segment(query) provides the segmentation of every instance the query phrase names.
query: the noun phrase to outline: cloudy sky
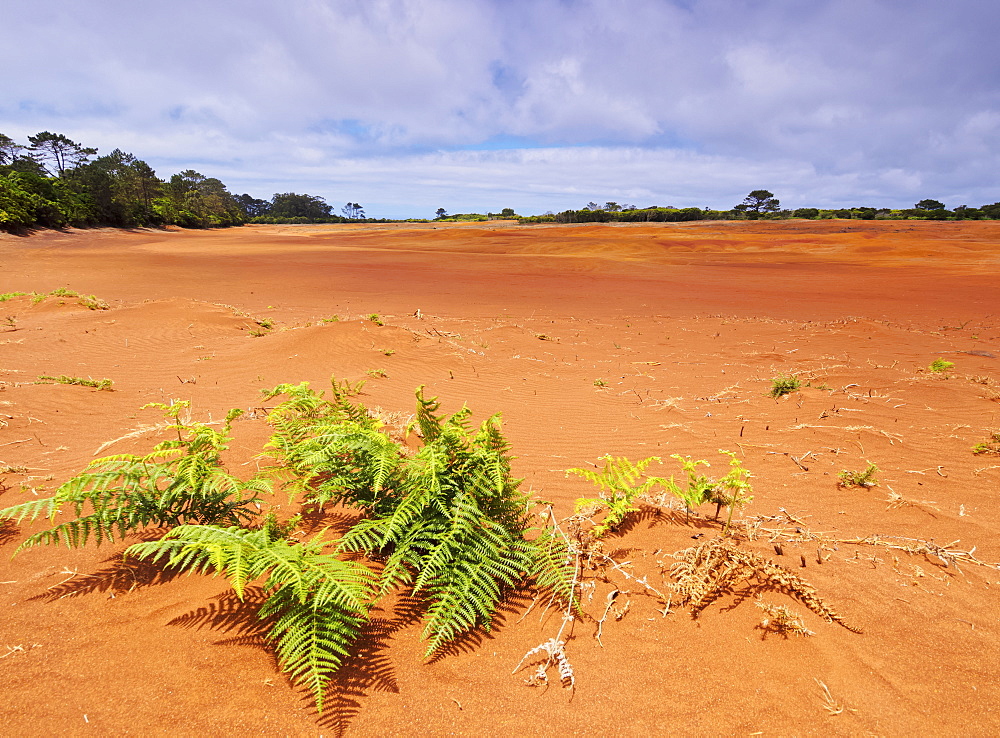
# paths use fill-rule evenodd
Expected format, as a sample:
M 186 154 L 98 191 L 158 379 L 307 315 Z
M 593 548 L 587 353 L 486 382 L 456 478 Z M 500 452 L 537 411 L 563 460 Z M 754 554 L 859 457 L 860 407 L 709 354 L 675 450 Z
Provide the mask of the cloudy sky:
M 232 191 L 264 198 L 286 190 L 322 195 L 332 204 L 359 201 L 373 217 L 429 217 L 440 206 L 451 212 L 484 212 L 509 207 L 526 214 L 583 207 L 588 201 L 731 208 L 752 189 L 769 188 L 786 207 L 867 205 L 907 207 L 928 196 L 952 206 L 1000 202 L 1000 3 L 996 0 L 194 0 L 0 0 L 0 131 L 20 141 L 41 130 L 56 131 L 105 154 L 118 147 L 148 161 L 162 178 L 188 167 L 223 180 Z

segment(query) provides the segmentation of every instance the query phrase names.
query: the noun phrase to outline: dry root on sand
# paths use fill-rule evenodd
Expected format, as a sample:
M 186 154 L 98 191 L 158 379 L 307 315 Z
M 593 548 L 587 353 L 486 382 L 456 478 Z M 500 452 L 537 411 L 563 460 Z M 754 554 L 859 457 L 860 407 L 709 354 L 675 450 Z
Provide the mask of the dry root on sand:
M 562 687 L 571 689 L 575 687 L 575 677 L 573 669 L 565 652 L 565 641 L 553 638 L 527 651 L 512 673 L 517 673 L 528 658 L 536 654 L 544 654 L 544 658 L 540 656 L 528 664 L 536 665 L 536 669 L 524 682 L 531 686 L 548 686 L 548 669 L 555 664 L 559 674 Z

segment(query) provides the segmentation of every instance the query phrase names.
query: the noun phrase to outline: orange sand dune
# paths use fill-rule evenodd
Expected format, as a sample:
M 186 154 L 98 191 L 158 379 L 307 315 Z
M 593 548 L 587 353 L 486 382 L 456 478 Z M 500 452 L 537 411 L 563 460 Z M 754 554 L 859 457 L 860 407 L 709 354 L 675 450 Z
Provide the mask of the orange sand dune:
M 1000 223 L 826 221 L 552 226 L 499 223 L 450 225 L 256 226 L 217 232 L 96 230 L 0 237 L 0 292 L 70 289 L 105 299 L 112 309 L 91 311 L 68 296 L 0 301 L 0 471 L 0 508 L 46 495 L 97 455 L 143 451 L 166 436 L 159 417 L 145 403 L 189 398 L 196 419 L 218 421 L 231 407 L 260 408 L 260 390 L 285 382 L 367 379 L 364 403 L 408 415 L 418 384 L 452 411 L 467 403 L 479 419 L 501 411 L 523 483 L 564 517 L 595 488 L 564 470 L 596 463 L 603 454 L 664 458 L 651 472 L 680 475 L 671 453 L 709 460 L 721 476 L 731 449 L 753 473 L 754 500 L 742 516 L 759 519 L 763 530 L 743 546 L 803 576 L 861 635 L 825 621 L 785 594 L 764 592 L 764 599 L 796 609 L 815 636 L 785 638 L 762 631 L 753 591 L 740 589 L 711 604 L 696 620 L 682 607 L 663 615 L 663 604 L 614 572 L 594 582 L 566 649 L 577 679 L 575 691 L 525 686 L 527 671 L 511 674 L 524 652 L 556 634 L 560 615 L 513 595 L 498 626 L 465 648 L 429 664 L 421 658 L 420 630 L 384 602 L 358 652 L 336 677 L 327 714 L 315 716 L 310 697 L 280 674 L 249 605 L 240 605 L 221 578 L 173 576 L 153 566 L 119 564 L 122 546 L 34 549 L 8 557 L 37 525 L 0 526 L 0 670 L 4 732 L 14 735 L 143 734 L 553 735 L 557 734 L 994 735 L 999 731 L 1000 657 L 995 600 L 1000 571 L 974 562 L 957 567 L 871 542 L 952 541 L 987 565 L 1000 561 L 1000 456 L 974 455 L 971 447 L 1000 426 Z M 606 550 L 664 592 L 671 553 L 718 534 L 717 523 L 648 508 L 607 540 Z M 236 424 L 230 467 L 237 473 L 254 467 L 269 428 L 252 412 Z M 599 643 L 595 621 L 615 587 L 632 603 L 621 620 L 605 622 Z M 877 463 L 880 487 L 838 488 L 838 471 L 861 469 Z M 115 391 L 34 382 L 42 375 L 110 378 Z M 767 396 L 773 378 L 792 372 L 811 385 L 778 400 Z M 763 529 L 779 527 L 797 541 L 774 547 Z M 926 369 L 939 356 L 956 364 L 944 375 Z

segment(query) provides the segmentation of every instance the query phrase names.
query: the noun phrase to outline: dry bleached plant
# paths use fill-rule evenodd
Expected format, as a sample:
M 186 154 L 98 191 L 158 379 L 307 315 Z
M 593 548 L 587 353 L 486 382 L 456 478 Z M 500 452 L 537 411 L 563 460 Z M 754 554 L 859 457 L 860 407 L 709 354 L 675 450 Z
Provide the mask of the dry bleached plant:
M 745 582 L 780 591 L 798 600 L 812 611 L 830 622 L 835 622 L 857 634 L 862 631 L 850 625 L 820 597 L 814 587 L 799 576 L 755 553 L 739 549 L 734 541 L 719 537 L 673 554 L 678 561 L 670 567 L 670 574 L 676 579 L 672 590 L 679 595 L 682 603 L 690 606 L 692 614 L 696 615 L 722 595 L 733 591 L 736 586 Z

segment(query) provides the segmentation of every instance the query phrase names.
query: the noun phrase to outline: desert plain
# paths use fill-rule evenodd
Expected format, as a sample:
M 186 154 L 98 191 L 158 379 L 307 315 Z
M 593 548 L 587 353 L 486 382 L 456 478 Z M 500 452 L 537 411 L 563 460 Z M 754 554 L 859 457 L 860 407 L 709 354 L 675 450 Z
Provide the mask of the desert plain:
M 597 489 L 566 469 L 599 465 L 604 455 L 663 459 L 650 472 L 681 477 L 672 453 L 711 462 L 710 474 L 724 474 L 730 450 L 752 474 L 753 498 L 733 523 L 739 545 L 806 579 L 853 630 L 827 621 L 785 593 L 747 584 L 725 594 L 693 617 L 689 608 L 662 602 L 638 580 L 669 593 L 671 554 L 721 534 L 708 505 L 690 520 L 676 507 L 646 503 L 602 544 L 628 574 L 591 572 L 582 616 L 573 622 L 566 648 L 576 687 L 527 685 L 532 666 L 512 674 L 525 653 L 557 633 L 562 613 L 513 591 L 491 631 L 428 663 L 423 657 L 419 625 L 382 602 L 355 653 L 334 678 L 324 715 L 278 668 L 249 602 L 241 604 L 222 577 L 179 575 L 120 557 L 127 543 L 70 549 L 48 545 L 10 554 L 45 521 L 0 526 L 0 733 L 8 735 L 939 735 L 996 735 L 1000 730 L 1000 642 L 998 636 L 1000 455 L 972 451 L 1000 427 L 1000 222 L 766 221 L 725 223 L 519 226 L 514 223 L 258 226 L 219 230 L 73 230 L 0 237 L 0 293 L 70 290 L 102 299 L 110 309 L 91 310 L 73 297 L 15 297 L 0 303 L 0 471 L 0 508 L 47 495 L 99 455 L 146 452 L 167 434 L 147 403 L 190 399 L 193 419 L 217 423 L 230 408 L 244 408 L 226 463 L 237 475 L 256 470 L 269 430 L 261 391 L 284 382 L 326 387 L 331 377 L 366 381 L 361 402 L 405 421 L 421 384 L 451 413 L 468 404 L 478 421 L 500 412 L 523 488 L 565 518 Z M 794 609 L 812 635 L 783 634 L 763 625 L 756 598 Z M 113 380 L 112 391 L 45 382 L 37 378 L 60 375 Z M 839 472 L 861 470 L 877 465 L 877 487 L 842 487 Z M 795 375 L 801 389 L 773 398 L 773 379 Z M 344 524 L 345 512 L 332 510 L 308 530 Z M 297 505 L 279 492 L 274 501 L 291 512 Z M 944 372 L 928 369 L 937 358 L 954 364 Z M 606 604 L 617 589 L 613 618 Z

